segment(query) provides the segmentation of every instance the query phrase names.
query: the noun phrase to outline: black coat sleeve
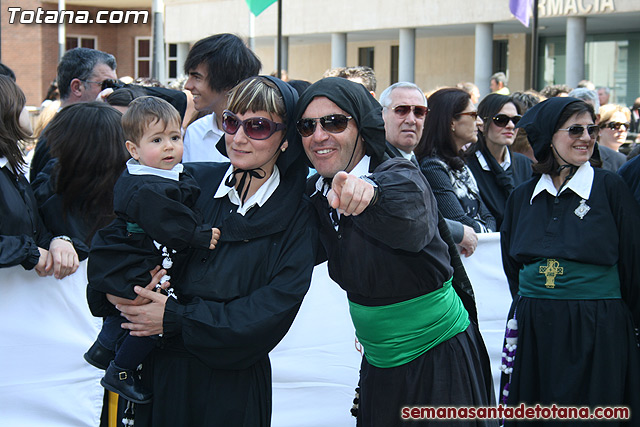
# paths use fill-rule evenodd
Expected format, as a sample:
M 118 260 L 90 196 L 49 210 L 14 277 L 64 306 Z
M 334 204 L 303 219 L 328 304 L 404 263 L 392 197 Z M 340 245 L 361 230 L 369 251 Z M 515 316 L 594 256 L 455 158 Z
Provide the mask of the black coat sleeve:
M 510 255 L 511 241 L 513 229 L 517 220 L 519 206 L 517 205 L 516 200 L 520 201 L 523 199 L 517 194 L 522 191 L 516 191 L 508 198 L 503 220 L 500 231 L 501 254 L 503 267 L 505 274 L 507 278 L 512 298 L 516 298 L 519 287 L 519 272 L 522 264 L 517 261 Z
M 149 185 L 140 186 L 130 197 L 124 212 L 126 218 L 132 219 L 136 223 L 153 239 L 172 249 L 181 250 L 189 247 L 209 249 L 212 234 L 211 228 L 201 223 L 199 216 L 181 201 L 176 187 L 164 187 L 160 185 Z
M 309 288 L 317 241 L 317 227 L 310 219 L 310 205 L 296 217 L 277 245 L 273 245 L 274 250 L 269 253 L 270 277 L 261 279 L 263 283 L 256 284 L 257 289 L 243 297 L 221 302 L 207 300 L 197 297 L 186 304 L 171 299 L 167 301 L 164 314 L 164 334 L 169 337 L 180 334 L 187 350 L 214 369 L 243 369 L 249 367 L 268 354 L 284 336 L 290 327 L 298 311 L 303 298 Z M 216 274 L 211 274 L 211 280 L 216 280 Z
M 431 241 L 438 231 L 437 205 L 427 181 L 418 168 L 406 160 L 394 158 L 383 163 L 375 169 L 371 177 L 379 187 L 379 198 L 375 204 L 369 207 L 361 214 L 353 218 L 354 224 L 365 233 L 377 240 L 392 248 L 415 252 L 422 250 Z

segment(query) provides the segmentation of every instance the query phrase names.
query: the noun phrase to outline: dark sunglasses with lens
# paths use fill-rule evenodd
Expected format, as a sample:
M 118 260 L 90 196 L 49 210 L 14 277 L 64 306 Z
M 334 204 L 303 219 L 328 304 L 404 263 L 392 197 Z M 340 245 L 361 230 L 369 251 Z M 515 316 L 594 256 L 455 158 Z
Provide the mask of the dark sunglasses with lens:
M 390 108 L 392 110 L 400 117 L 404 117 L 408 115 L 412 110 L 416 118 L 422 118 L 426 116 L 428 109 L 426 106 L 414 105 L 398 105 L 398 106 Z
M 240 127 L 241 125 L 247 137 L 256 140 L 264 140 L 269 138 L 277 131 L 286 129 L 285 123 L 276 123 L 266 118 L 260 117 L 253 117 L 245 120 L 241 120 L 232 112 L 228 110 L 224 110 L 222 117 L 222 126 L 224 131 L 231 135 L 235 135 Z
M 107 79 L 102 82 L 101 86 L 102 90 L 104 90 L 108 88 L 116 89 L 123 88 L 125 85 L 122 81 L 114 79 Z
M 557 129 L 560 131 L 567 131 L 572 138 L 577 139 L 583 135 L 585 130 L 585 126 L 581 125 L 573 125 L 569 127 L 564 129 Z M 586 126 L 586 129 L 590 138 L 595 139 L 598 135 L 600 129 L 598 125 L 593 124 Z
M 624 130 L 628 130 L 630 126 L 630 124 L 629 122 L 625 123 L 621 122 L 610 122 L 606 124 L 606 127 L 613 130 L 620 130 L 621 127 L 624 126 Z
M 507 126 L 510 120 L 512 122 L 514 126 L 516 126 L 522 117 L 520 115 L 510 116 L 509 116 L 505 114 L 499 114 L 491 118 L 493 122 L 496 126 L 497 126 L 502 128 Z
M 321 127 L 326 131 L 330 133 L 341 133 L 348 127 L 348 122 L 353 117 L 342 114 L 332 114 L 317 118 L 303 118 L 297 121 L 296 125 L 297 129 L 301 136 L 306 137 L 310 136 L 316 131 L 316 123 L 320 122 Z

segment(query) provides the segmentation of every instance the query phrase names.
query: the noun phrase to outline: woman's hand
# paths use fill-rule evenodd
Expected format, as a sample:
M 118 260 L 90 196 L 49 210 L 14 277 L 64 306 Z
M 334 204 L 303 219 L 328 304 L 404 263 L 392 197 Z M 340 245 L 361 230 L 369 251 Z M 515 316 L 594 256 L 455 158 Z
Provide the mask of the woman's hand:
M 136 285 L 133 290 L 140 296 L 151 301 L 150 303 L 142 306 L 126 305 L 116 305 L 116 307 L 129 322 L 122 324 L 122 328 L 130 330 L 131 336 L 149 336 L 163 334 L 163 319 L 166 302 L 168 297 L 162 294 Z
M 74 273 L 79 268 L 79 259 L 72 243 L 69 242 L 62 239 L 53 239 L 50 244 L 49 253 L 45 269 L 50 274 L 52 267 L 54 276 L 57 279 L 61 279 Z
M 107 294 L 106 297 L 114 306 L 119 305 L 121 306 L 128 305 L 138 306 L 147 304 L 151 302 L 150 300 L 139 295 L 133 300 L 128 299 L 116 296 L 111 294 Z M 150 283 L 146 285 L 145 289 L 154 290 L 156 285 L 160 282 L 161 278 L 166 274 L 166 270 L 160 268 L 160 266 L 157 266 L 149 272 L 152 277 Z M 161 285 L 164 290 L 170 287 L 170 283 L 167 281 Z
M 40 247 L 38 247 L 40 253 L 40 257 L 38 262 L 35 268 L 36 273 L 41 277 L 44 277 L 52 274 L 52 271 L 48 271 L 46 270 L 46 266 L 47 260 L 49 256 L 49 251 Z
M 474 253 L 478 243 L 478 237 L 474 230 L 470 227 L 466 225 L 463 225 L 464 229 L 464 233 L 462 241 L 458 245 L 460 253 L 466 257 L 470 256 Z

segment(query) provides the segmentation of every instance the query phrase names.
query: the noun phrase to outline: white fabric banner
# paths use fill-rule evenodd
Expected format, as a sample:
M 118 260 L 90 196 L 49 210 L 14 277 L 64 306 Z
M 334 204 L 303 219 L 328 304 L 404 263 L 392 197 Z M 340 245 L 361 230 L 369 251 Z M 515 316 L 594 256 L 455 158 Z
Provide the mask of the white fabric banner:
M 83 355 L 96 338 L 102 323 L 101 319 L 92 317 L 86 301 L 86 260 L 76 273 L 59 281 L 52 277 L 38 277 L 35 271 L 26 271 L 20 266 L 0 269 L 0 426 L 40 427 L 99 426 L 104 390 L 99 383 L 103 372 L 91 366 L 83 359 Z
M 356 347 L 354 330 L 349 314 L 346 293 L 328 277 L 327 267 L 325 262 L 314 269 L 311 287 L 289 332 L 284 339 L 271 353 L 273 376 L 273 427 L 327 427 L 355 427 L 355 419 L 349 414 L 358 381 L 361 356 Z M 490 356 L 497 394 L 503 334 L 511 298 L 502 267 L 498 233 L 479 234 L 478 248 L 471 257 L 462 259 L 474 288 L 479 318 L 479 326 Z

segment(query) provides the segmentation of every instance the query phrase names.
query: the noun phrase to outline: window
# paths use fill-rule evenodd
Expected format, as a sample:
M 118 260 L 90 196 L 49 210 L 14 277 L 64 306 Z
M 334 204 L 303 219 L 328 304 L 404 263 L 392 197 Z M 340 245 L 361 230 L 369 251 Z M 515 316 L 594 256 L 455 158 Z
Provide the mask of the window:
M 508 40 L 493 40 L 493 66 L 492 73 L 500 72 L 501 71 L 507 73 L 508 44 Z
M 374 49 L 375 48 L 371 47 L 358 48 L 358 66 L 367 66 L 374 69 Z
M 390 75 L 391 79 L 390 83 L 393 84 L 399 81 L 399 46 L 391 46 L 391 64 Z
M 178 76 L 178 45 L 176 44 L 170 43 L 166 45 L 167 77 L 169 79 L 176 79 Z
M 135 37 L 135 78 L 151 77 L 151 65 L 152 61 L 151 54 L 151 37 Z
M 95 49 L 97 48 L 97 36 L 66 36 L 66 50 L 75 49 L 73 48 L 81 47 Z

